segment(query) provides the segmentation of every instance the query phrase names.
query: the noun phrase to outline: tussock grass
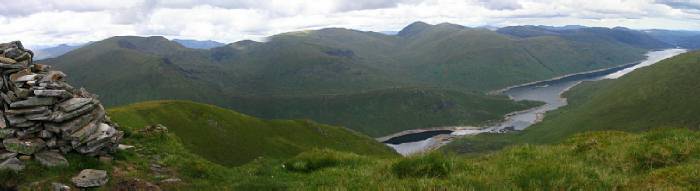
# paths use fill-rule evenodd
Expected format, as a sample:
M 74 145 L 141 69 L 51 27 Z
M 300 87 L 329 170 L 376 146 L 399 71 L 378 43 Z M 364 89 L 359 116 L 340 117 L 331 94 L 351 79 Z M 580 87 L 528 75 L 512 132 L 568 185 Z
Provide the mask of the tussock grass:
M 441 153 L 432 153 L 423 155 L 406 158 L 394 163 L 391 167 L 392 173 L 400 178 L 412 177 L 417 178 L 444 178 L 450 175 L 450 173 L 454 170 L 456 161 L 454 157 L 448 156 Z
M 365 158 L 355 154 L 349 153 L 345 153 L 331 150 L 327 149 L 315 149 L 310 151 L 302 153 L 284 162 L 283 167 L 284 168 L 290 171 L 301 172 L 312 172 L 324 168 L 340 166 L 352 166 L 364 161 L 368 161 Z

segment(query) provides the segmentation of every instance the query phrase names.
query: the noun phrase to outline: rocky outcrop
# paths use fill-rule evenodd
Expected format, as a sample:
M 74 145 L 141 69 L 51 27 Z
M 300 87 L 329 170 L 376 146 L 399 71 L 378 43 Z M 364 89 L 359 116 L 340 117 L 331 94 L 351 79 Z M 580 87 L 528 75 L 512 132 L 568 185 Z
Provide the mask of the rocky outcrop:
M 81 171 L 78 175 L 72 178 L 71 180 L 76 186 L 81 188 L 96 187 L 101 186 L 107 183 L 108 179 L 107 172 L 102 170 L 86 169 Z
M 105 114 L 105 110 L 95 95 L 88 93 L 84 88 L 75 88 L 65 82 L 66 74 L 59 71 L 52 71 L 49 66 L 33 63 L 33 55 L 32 51 L 25 49 L 19 41 L 0 44 L 0 152 L 2 156 L 0 163 L 15 167 L 9 169 L 21 169 L 16 167 L 22 163 L 16 157 L 33 158 L 47 166 L 63 166 L 69 164 L 61 154 L 75 152 L 90 156 L 100 156 L 115 152 L 123 135 Z

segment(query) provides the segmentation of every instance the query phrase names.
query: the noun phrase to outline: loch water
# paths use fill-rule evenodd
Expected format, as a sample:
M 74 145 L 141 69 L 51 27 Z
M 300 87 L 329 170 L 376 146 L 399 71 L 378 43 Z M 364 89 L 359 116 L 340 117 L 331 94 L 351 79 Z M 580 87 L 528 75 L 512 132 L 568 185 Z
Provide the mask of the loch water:
M 504 133 L 515 130 L 522 130 L 540 121 L 547 111 L 551 111 L 566 105 L 568 101 L 560 96 L 571 88 L 584 81 L 595 81 L 605 79 L 615 79 L 623 76 L 637 69 L 648 66 L 670 57 L 686 52 L 686 49 L 666 49 L 668 50 L 652 51 L 646 54 L 648 58 L 638 63 L 624 65 L 607 69 L 568 75 L 560 78 L 522 85 L 509 88 L 501 92 L 516 101 L 525 100 L 539 101 L 546 104 L 536 108 L 518 112 L 508 115 L 505 120 L 495 125 L 490 126 L 477 129 L 472 129 L 455 127 L 455 130 L 450 131 L 446 130 L 431 130 L 413 133 L 403 134 L 400 136 L 390 138 L 391 142 L 385 141 L 383 142 L 393 148 L 398 152 L 404 155 L 409 155 L 427 150 L 443 144 L 436 140 L 432 140 L 434 136 L 442 134 L 449 134 L 455 136 L 473 135 L 483 133 Z

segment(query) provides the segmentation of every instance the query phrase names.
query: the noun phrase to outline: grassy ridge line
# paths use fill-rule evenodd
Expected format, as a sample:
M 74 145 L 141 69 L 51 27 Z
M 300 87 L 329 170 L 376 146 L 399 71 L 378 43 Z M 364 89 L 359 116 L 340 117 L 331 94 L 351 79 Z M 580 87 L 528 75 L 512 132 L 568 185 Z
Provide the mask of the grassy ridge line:
M 194 153 L 217 163 L 229 166 L 241 165 L 259 157 L 285 158 L 313 148 L 327 148 L 367 155 L 388 156 L 397 155 L 389 148 L 364 135 L 339 127 L 335 127 L 304 120 L 262 120 L 219 107 L 186 101 L 154 101 L 140 103 L 109 109 L 110 117 L 124 127 L 133 129 L 155 124 L 162 124 L 168 127 L 170 131 L 181 137 L 184 145 Z
M 658 127 L 684 127 L 698 130 L 700 126 L 700 118 L 697 118 L 697 111 L 700 111 L 700 84 L 696 83 L 700 80 L 700 52 L 689 52 L 662 61 L 651 66 L 639 69 L 616 80 L 607 80 L 579 85 L 564 94 L 568 99 L 570 104 L 560 109 L 548 113 L 543 121 L 521 132 L 493 135 L 485 134 L 458 140 L 449 145 L 444 149 L 460 152 L 478 152 L 499 149 L 506 145 L 526 143 L 553 143 L 558 142 L 576 133 L 598 130 L 608 130 L 641 131 Z

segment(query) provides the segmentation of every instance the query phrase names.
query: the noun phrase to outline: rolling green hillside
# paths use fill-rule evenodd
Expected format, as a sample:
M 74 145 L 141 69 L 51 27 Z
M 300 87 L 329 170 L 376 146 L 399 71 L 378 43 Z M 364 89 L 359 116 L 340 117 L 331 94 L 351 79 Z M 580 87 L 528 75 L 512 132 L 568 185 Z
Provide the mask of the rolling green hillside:
M 660 127 L 684 127 L 692 129 L 700 129 L 700 118 L 697 117 L 700 110 L 700 88 L 700 75 L 700 52 L 690 52 L 660 62 L 651 66 L 637 70 L 617 80 L 608 80 L 580 86 L 565 94 L 571 104 L 561 109 L 548 113 L 543 122 L 535 125 L 521 132 L 502 135 L 481 135 L 460 140 L 449 145 L 446 149 L 464 152 L 468 152 L 497 149 L 505 145 L 525 143 L 550 143 L 560 141 L 576 133 L 595 130 L 607 130 L 640 131 Z
M 319 124 L 310 121 L 298 120 L 262 120 L 215 106 L 183 101 L 155 101 L 153 102 L 146 102 L 110 109 L 108 114 L 121 126 L 128 129 L 138 129 L 148 125 L 162 124 L 181 139 L 185 147 L 192 152 L 219 164 L 230 166 L 242 165 L 259 157 L 274 158 L 286 158 L 314 148 L 327 148 L 366 155 L 383 156 L 391 156 L 395 155 L 394 151 L 366 136 L 342 128 Z
M 183 79 L 187 82 L 172 81 L 166 84 L 180 88 L 195 86 L 209 90 L 206 94 L 219 93 L 229 96 L 266 96 L 352 93 L 375 89 L 412 86 L 428 86 L 470 91 L 488 91 L 522 83 L 545 79 L 565 74 L 609 67 L 624 64 L 642 59 L 647 47 L 628 44 L 619 39 L 600 36 L 594 41 L 586 42 L 555 36 L 527 38 L 518 38 L 483 29 L 474 29 L 452 24 L 430 25 L 418 22 L 409 26 L 397 36 L 338 28 L 284 33 L 270 37 L 266 42 L 244 41 L 209 50 L 188 49 L 161 37 L 113 37 L 87 46 L 55 59 L 45 61 L 71 75 L 80 76 L 72 82 L 88 87 L 101 95 L 122 92 L 146 94 L 160 90 L 162 81 L 149 82 L 149 75 L 167 79 Z M 154 88 L 150 91 L 136 88 L 113 88 L 108 84 L 129 79 Z M 113 105 L 142 101 L 140 97 L 111 96 L 104 101 Z M 165 91 L 162 95 L 145 96 L 145 99 L 189 96 L 196 100 L 200 97 Z M 121 72 L 111 71 L 132 71 L 128 78 Z M 113 66 L 100 69 L 101 64 Z
M 352 94 L 323 95 L 313 96 L 255 97 L 238 97 L 232 100 L 231 108 L 237 108 L 238 111 L 256 116 L 265 116 L 269 118 L 282 118 L 286 119 L 309 118 L 322 123 L 345 126 L 374 137 L 378 137 L 405 130 L 421 128 L 455 125 L 479 125 L 489 121 L 498 120 L 508 113 L 514 111 L 523 110 L 540 104 L 532 102 L 512 102 L 505 97 L 487 96 L 482 94 L 427 88 L 398 88 L 396 89 L 385 89 Z
M 0 187 L 23 190 L 50 190 L 52 182 L 69 182 L 70 176 L 77 173 L 83 168 L 103 169 L 109 172 L 110 180 L 106 185 L 95 190 L 115 190 L 128 188 L 132 185 L 141 185 L 147 182 L 156 184 L 163 190 L 384 190 L 583 190 L 594 188 L 604 190 L 697 190 L 700 172 L 700 133 L 683 129 L 663 129 L 637 134 L 614 131 L 608 131 L 580 134 L 568 139 L 564 143 L 553 145 L 520 145 L 487 155 L 470 157 L 447 155 L 438 152 L 425 155 L 406 158 L 396 157 L 382 158 L 324 149 L 309 150 L 293 157 L 283 159 L 259 158 L 243 166 L 229 167 L 214 163 L 193 152 L 182 142 L 190 138 L 207 138 L 203 137 L 181 137 L 173 133 L 145 133 L 136 128 L 129 129 L 124 141 L 136 148 L 116 153 L 113 163 L 99 162 L 95 157 L 68 155 L 71 165 L 63 168 L 48 168 L 31 161 L 23 173 L 0 171 Z M 173 177 L 179 178 L 179 182 L 160 182 Z M 154 165 L 160 166 L 161 171 L 152 170 Z
M 162 37 L 115 37 L 96 42 L 57 58 L 44 61 L 69 75 L 68 79 L 71 84 L 84 87 L 99 95 L 104 95 L 103 102 L 109 106 L 122 105 L 141 101 L 165 99 L 186 99 L 225 107 L 263 118 L 306 118 L 347 127 L 372 135 L 384 135 L 404 129 L 445 125 L 477 124 L 500 119 L 502 114 L 522 108 L 520 103 L 510 102 L 501 97 L 489 98 L 483 93 L 517 84 L 546 79 L 565 74 L 609 67 L 624 64 L 642 59 L 647 47 L 628 44 L 615 38 L 599 38 L 590 42 L 573 40 L 557 36 L 545 36 L 529 38 L 519 38 L 483 29 L 475 29 L 447 23 L 432 25 L 418 22 L 406 27 L 398 36 L 336 28 L 285 33 L 269 37 L 266 42 L 243 41 L 208 50 L 189 49 Z M 455 108 L 434 112 L 430 106 L 436 102 L 451 102 L 456 104 Z M 397 101 L 387 98 L 426 99 L 418 104 Z M 417 95 L 412 91 L 395 91 L 420 86 L 422 95 Z M 372 97 L 373 92 L 392 92 L 390 96 Z M 304 110 L 296 109 L 297 104 L 288 101 L 301 101 L 305 103 Z M 411 117 L 417 122 L 410 125 L 401 117 Z M 333 118 L 360 113 L 357 117 Z M 330 103 L 325 102 L 329 95 L 336 98 Z M 466 93 L 450 93 L 447 97 L 445 91 Z M 358 107 L 344 107 L 351 104 Z

